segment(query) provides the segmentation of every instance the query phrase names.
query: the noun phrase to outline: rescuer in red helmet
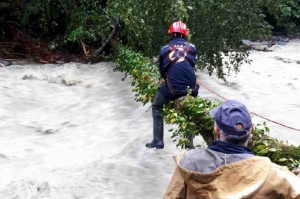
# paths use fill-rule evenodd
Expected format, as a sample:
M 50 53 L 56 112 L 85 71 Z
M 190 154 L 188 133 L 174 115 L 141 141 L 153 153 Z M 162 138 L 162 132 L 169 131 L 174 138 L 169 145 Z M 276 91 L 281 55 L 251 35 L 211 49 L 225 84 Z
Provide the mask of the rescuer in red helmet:
M 196 50 L 195 46 L 187 41 L 188 31 L 186 24 L 181 21 L 173 22 L 168 31 L 170 38 L 169 44 L 165 46 L 160 50 L 159 57 L 159 71 L 161 75 L 165 80 L 165 83 L 157 90 L 156 96 L 152 105 L 153 127 L 153 139 L 151 143 L 147 143 L 146 147 L 150 148 L 163 149 L 164 147 L 163 136 L 164 136 L 162 112 L 164 105 L 171 101 L 183 96 L 186 96 L 188 88 L 192 90 L 192 94 L 191 95 L 196 97 L 198 94 L 199 85 L 196 82 L 195 69 L 194 71 L 196 55 Z M 189 137 L 190 144 L 185 146 L 187 148 L 194 148 L 193 141 L 192 137 Z

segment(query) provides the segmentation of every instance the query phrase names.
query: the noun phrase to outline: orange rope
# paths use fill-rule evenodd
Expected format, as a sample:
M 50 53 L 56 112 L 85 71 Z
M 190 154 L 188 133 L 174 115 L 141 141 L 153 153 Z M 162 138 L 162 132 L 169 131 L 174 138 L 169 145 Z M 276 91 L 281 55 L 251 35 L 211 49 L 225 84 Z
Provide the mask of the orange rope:
M 300 131 L 300 129 L 298 129 L 288 126 L 272 120 L 264 117 L 260 115 L 250 111 L 252 114 L 262 118 L 271 122 L 282 126 L 296 131 Z M 197 81 L 198 85 L 199 84 L 211 92 L 222 98 L 222 99 L 226 101 L 227 99 L 224 97 L 220 95 L 214 91 L 203 84 Z
M 215 92 L 209 88 L 207 87 L 203 84 L 198 81 L 196 82 L 208 90 L 220 97 L 226 101 L 228 100 L 224 97 Z

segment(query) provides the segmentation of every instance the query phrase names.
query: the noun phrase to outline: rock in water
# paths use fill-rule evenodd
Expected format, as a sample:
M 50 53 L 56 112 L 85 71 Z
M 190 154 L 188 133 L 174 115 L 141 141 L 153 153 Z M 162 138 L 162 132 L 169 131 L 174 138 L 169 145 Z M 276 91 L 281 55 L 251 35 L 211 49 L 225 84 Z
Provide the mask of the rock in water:
M 246 39 L 242 39 L 242 44 L 245 45 L 250 46 L 251 45 L 251 41 Z
M 0 67 L 8 66 L 11 65 L 11 62 L 3 60 L 0 60 Z

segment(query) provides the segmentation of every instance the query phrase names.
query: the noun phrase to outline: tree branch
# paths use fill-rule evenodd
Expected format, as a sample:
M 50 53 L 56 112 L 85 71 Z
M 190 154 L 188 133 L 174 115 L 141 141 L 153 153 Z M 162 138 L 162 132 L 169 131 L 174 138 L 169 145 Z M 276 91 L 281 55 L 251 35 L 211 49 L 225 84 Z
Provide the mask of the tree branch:
M 116 23 L 112 31 L 107 39 L 100 48 L 93 53 L 93 56 L 97 56 L 95 55 L 98 54 L 103 51 L 104 48 L 108 43 L 114 35 L 116 31 L 117 25 Z

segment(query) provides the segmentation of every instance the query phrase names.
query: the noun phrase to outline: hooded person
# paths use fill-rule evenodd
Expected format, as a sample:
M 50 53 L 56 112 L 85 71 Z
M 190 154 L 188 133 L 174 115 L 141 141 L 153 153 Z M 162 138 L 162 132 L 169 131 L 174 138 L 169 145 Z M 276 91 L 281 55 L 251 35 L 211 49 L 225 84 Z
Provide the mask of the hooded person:
M 253 131 L 253 127 L 250 115 L 246 107 L 242 104 L 234 100 L 228 100 L 210 112 L 214 120 L 214 130 L 218 140 L 214 141 L 208 148 L 183 151 L 176 157 L 176 168 L 170 183 L 164 196 L 164 199 L 240 199 L 244 198 L 259 199 L 274 199 L 278 198 L 293 199 L 300 199 L 300 178 L 293 173 L 289 171 L 287 167 L 280 166 L 271 162 L 269 158 L 256 156 L 252 152 L 247 146 L 249 140 Z
M 163 119 L 162 114 L 163 106 L 167 104 L 170 101 L 187 95 L 188 89 L 191 89 L 192 91 L 191 95 L 196 97 L 198 94 L 199 85 L 197 84 L 195 72 L 196 48 L 195 46 L 187 41 L 188 29 L 185 23 L 181 21 L 177 21 L 172 24 L 169 29 L 168 32 L 170 36 L 170 40 L 168 44 L 163 47 L 160 51 L 159 56 L 159 70 L 161 77 L 165 79 L 165 83 L 161 85 L 157 92 L 152 106 L 153 128 L 153 138 L 151 142 L 146 144 L 146 147 L 150 148 L 163 149 L 164 147 L 164 143 L 163 139 L 164 135 Z M 193 143 L 192 137 L 189 137 L 190 144 L 185 148 L 194 148 Z

